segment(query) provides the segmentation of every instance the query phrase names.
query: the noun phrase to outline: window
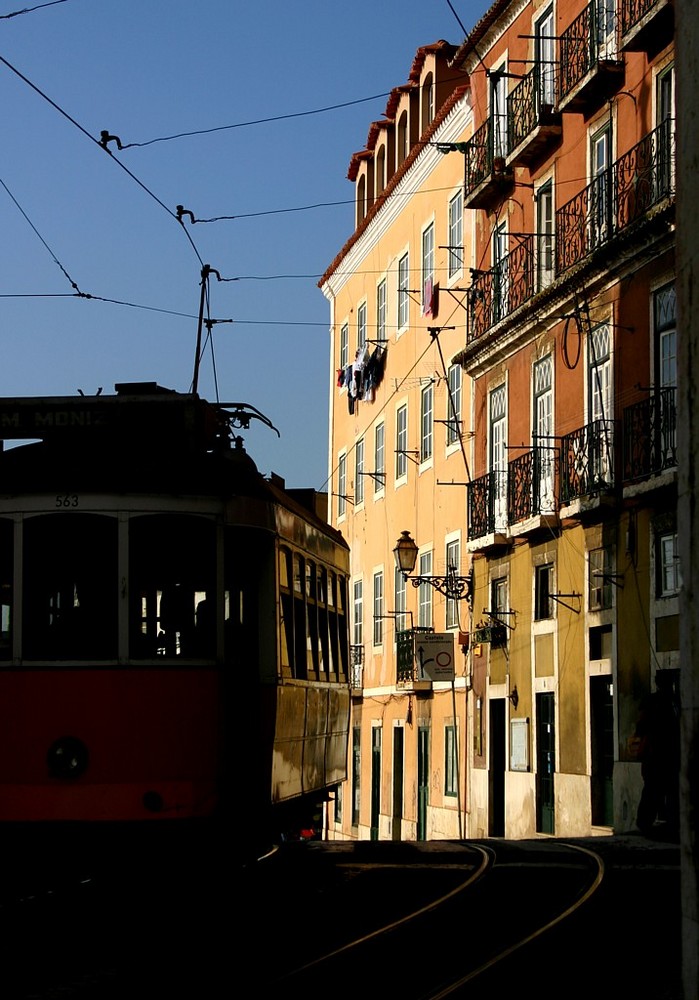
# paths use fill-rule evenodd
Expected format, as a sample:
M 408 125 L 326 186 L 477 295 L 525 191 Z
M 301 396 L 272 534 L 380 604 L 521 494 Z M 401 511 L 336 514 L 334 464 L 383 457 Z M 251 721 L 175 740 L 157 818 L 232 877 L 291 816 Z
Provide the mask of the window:
M 336 824 L 340 824 L 342 820 L 342 797 L 343 785 L 338 783 L 335 790 L 334 807 L 334 821 Z
M 361 763 L 361 728 L 358 726 L 354 726 L 352 732 L 352 797 L 351 820 L 352 826 L 356 827 L 359 823 L 360 813 L 360 785 Z
M 358 307 L 357 312 L 357 349 L 362 351 L 366 344 L 367 330 L 366 324 L 367 322 L 367 309 L 366 302 L 362 302 Z
M 355 485 L 354 489 L 355 505 L 363 504 L 364 498 L 364 439 L 362 438 L 356 443 L 355 450 Z
M 344 453 L 339 456 L 338 463 L 338 484 L 337 486 L 338 494 L 337 498 L 338 504 L 337 510 L 338 514 L 338 518 L 342 517 L 346 514 L 347 504 L 347 481 L 346 454 Z
M 418 589 L 418 627 L 428 628 L 432 627 L 432 586 L 428 583 L 421 583 Z M 420 554 L 419 561 L 419 576 L 432 576 L 432 552 Z
M 382 144 L 377 151 L 376 162 L 376 182 L 377 194 L 382 193 L 385 187 L 386 181 L 386 147 Z
M 608 324 L 603 324 L 591 332 L 589 339 L 588 378 L 589 410 L 589 422 L 594 425 L 591 429 L 589 462 L 591 488 L 613 483 L 613 423 L 612 382 L 612 364 L 610 350 L 610 332 Z
M 533 505 L 534 513 L 551 512 L 555 510 L 554 473 L 555 443 L 553 437 L 553 357 L 549 355 L 534 364 L 533 371 L 533 390 L 534 410 L 533 414 L 534 474 L 533 486 L 534 490 Z
M 491 391 L 489 399 L 489 418 L 490 426 L 489 457 L 490 471 L 492 479 L 491 492 L 493 500 L 493 524 L 491 530 L 501 530 L 507 526 L 507 489 L 506 408 L 507 392 L 506 385 L 502 385 Z
M 409 256 L 407 253 L 399 259 L 398 268 L 398 329 L 401 330 L 408 326 L 409 318 Z
M 376 495 L 384 492 L 385 484 L 385 426 L 383 422 L 376 426 L 375 430 L 374 449 L 374 494 Z
M 354 583 L 353 592 L 353 645 L 358 646 L 362 646 L 363 642 L 363 581 L 359 580 Z
M 409 151 L 409 144 L 408 121 L 407 111 L 403 111 L 398 121 L 397 138 L 397 166 L 400 166 L 405 160 Z
M 654 195 L 658 199 L 671 193 L 674 181 L 674 159 L 672 154 L 673 134 L 673 127 L 675 115 L 675 83 L 674 66 L 671 65 L 658 76 L 656 88 L 657 105 L 656 110 L 657 123 L 660 128 L 658 144 L 659 164 L 657 180 L 658 190 Z
M 433 445 L 433 387 L 432 382 L 421 390 L 421 430 L 420 453 L 420 461 L 424 462 L 428 460 L 432 457 Z
M 598 59 L 614 59 L 616 55 L 615 34 L 616 17 L 615 12 L 615 0 L 596 0 L 596 12 L 598 55 Z
M 373 606 L 374 610 L 373 633 L 373 646 L 380 646 L 383 642 L 384 597 L 383 582 L 383 572 L 379 571 L 374 574 L 373 581 Z
M 495 627 L 492 635 L 491 648 L 501 648 L 507 645 L 507 629 L 508 615 L 507 578 L 503 577 L 491 580 L 491 613 L 496 620 L 492 623 Z
M 343 370 L 349 365 L 349 325 L 346 323 L 341 326 L 340 343 L 340 366 Z
M 407 432 L 407 404 L 403 404 L 398 408 L 396 416 L 396 479 L 401 479 L 407 475 L 407 447 L 408 443 Z
M 676 424 L 677 349 L 676 297 L 674 284 L 670 284 L 654 293 L 654 320 L 656 384 L 658 388 L 656 399 L 656 414 L 659 424 L 656 435 L 656 445 L 660 452 L 654 465 L 662 470 L 675 466 L 677 462 Z
M 406 613 L 407 609 L 406 579 L 402 572 L 396 566 L 394 580 L 394 608 L 396 613 L 395 620 L 395 628 L 397 632 L 404 631 L 408 629 L 408 617 Z
M 658 597 L 667 597 L 676 595 L 681 590 L 681 581 L 680 564 L 677 540 L 677 531 L 660 534 L 657 540 L 658 575 Z
M 612 608 L 612 582 L 613 552 L 611 546 L 606 546 L 589 551 L 589 579 L 588 583 L 589 603 L 589 610 L 604 610 Z
M 434 88 L 433 75 L 430 73 L 426 75 L 421 88 L 422 109 L 421 131 L 424 131 L 432 122 L 434 118 Z
M 505 66 L 501 66 L 490 73 L 491 89 L 490 93 L 491 107 L 491 122 L 493 149 L 493 158 L 505 158 L 508 152 L 507 129 L 508 110 L 507 105 L 507 86 L 508 82 L 505 72 Z
M 609 212 L 611 208 L 609 167 L 610 163 L 610 128 L 608 124 L 592 137 L 590 162 L 591 166 L 590 209 L 590 231 L 591 249 L 603 243 L 609 237 Z
M 549 182 L 538 189 L 536 196 L 536 209 L 537 219 L 536 236 L 537 258 L 537 290 L 541 290 L 550 285 L 554 277 L 554 262 L 555 232 L 553 202 L 553 183 Z
M 433 302 L 434 280 L 434 224 L 432 223 L 423 231 L 422 238 L 422 316 L 428 316 L 432 314 Z
M 457 796 L 457 759 L 456 728 L 454 724 L 445 725 L 445 757 L 444 768 L 445 782 L 444 791 L 447 796 Z
M 670 284 L 654 293 L 654 326 L 657 345 L 656 349 L 657 355 L 656 360 L 657 380 L 661 388 L 677 388 L 677 361 L 676 294 L 674 284 Z
M 550 596 L 552 592 L 553 578 L 553 564 L 546 564 L 535 567 L 534 594 L 534 620 L 552 619 L 553 615 L 553 602 Z
M 457 539 L 448 542 L 446 546 L 446 568 L 447 574 L 452 567 L 459 576 L 460 564 L 460 541 Z M 454 599 L 447 599 L 446 604 L 446 628 L 453 628 L 459 626 L 458 601 Z
M 446 440 L 448 446 L 456 443 L 460 440 L 461 432 L 462 381 L 462 370 L 459 364 L 451 365 L 448 371 L 448 390 L 446 432 Z
M 492 296 L 493 322 L 495 323 L 508 314 L 508 241 L 506 223 L 502 222 L 494 228 L 492 240 Z
M 448 276 L 450 280 L 462 271 L 463 263 L 463 192 L 461 190 L 449 201 L 448 220 L 449 246 L 448 257 Z
M 555 103 L 555 35 L 553 9 L 549 7 L 545 12 L 535 23 L 535 63 L 537 78 L 537 89 L 538 111 L 540 115 L 543 109 L 551 109 Z
M 387 338 L 386 326 L 387 320 L 387 283 L 385 279 L 377 285 L 377 303 L 376 307 L 377 315 L 377 339 L 384 342 Z

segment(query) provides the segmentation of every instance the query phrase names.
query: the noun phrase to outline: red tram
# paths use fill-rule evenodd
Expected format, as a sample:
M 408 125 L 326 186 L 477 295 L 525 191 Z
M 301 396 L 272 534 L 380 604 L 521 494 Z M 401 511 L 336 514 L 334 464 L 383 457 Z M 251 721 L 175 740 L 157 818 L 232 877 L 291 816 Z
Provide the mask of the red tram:
M 280 480 L 263 478 L 233 430 L 262 415 L 245 404 L 214 404 L 149 383 L 116 385 L 116 395 L 0 399 L 0 438 L 22 442 L 0 452 L 0 823 L 125 822 L 144 824 L 220 818 L 259 836 L 309 825 L 309 814 L 346 775 L 349 710 L 347 585 L 348 545 L 307 503 L 313 491 L 285 491 Z

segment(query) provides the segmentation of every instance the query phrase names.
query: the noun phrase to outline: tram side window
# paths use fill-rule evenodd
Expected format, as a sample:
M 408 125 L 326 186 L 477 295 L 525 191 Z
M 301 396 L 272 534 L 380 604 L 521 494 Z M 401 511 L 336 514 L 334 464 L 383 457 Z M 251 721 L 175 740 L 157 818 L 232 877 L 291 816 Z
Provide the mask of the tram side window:
M 13 521 L 0 520 L 0 660 L 6 660 L 12 657 L 12 592 L 13 570 Z
M 28 518 L 24 525 L 23 558 L 23 657 L 30 659 L 114 659 L 117 654 L 118 581 L 117 568 L 117 522 L 116 518 L 93 514 L 61 513 Z
M 292 557 L 289 550 L 282 547 L 279 552 L 280 618 L 281 665 L 285 672 L 293 676 L 294 651 L 293 636 L 294 631 L 293 610 L 293 601 L 291 589 L 292 573 Z
M 304 583 L 305 583 L 305 570 L 304 559 L 298 554 L 294 554 L 293 558 L 294 574 L 294 650 L 295 676 L 306 679 L 307 673 L 307 662 L 306 645 L 307 625 Z
M 214 522 L 195 516 L 163 514 L 131 518 L 129 529 L 130 615 L 130 657 L 135 658 L 172 657 L 193 658 L 213 658 L 216 650 L 216 634 L 215 593 L 216 535 Z

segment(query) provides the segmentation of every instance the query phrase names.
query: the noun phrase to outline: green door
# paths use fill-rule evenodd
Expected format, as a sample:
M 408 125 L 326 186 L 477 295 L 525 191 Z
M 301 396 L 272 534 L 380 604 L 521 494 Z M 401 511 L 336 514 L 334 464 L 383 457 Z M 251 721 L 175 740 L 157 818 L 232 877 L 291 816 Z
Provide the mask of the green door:
M 591 734 L 591 816 L 593 825 L 613 827 L 613 791 L 614 741 L 613 683 L 610 676 L 596 676 L 590 678 Z
M 404 753 L 404 730 L 402 726 L 396 726 L 393 731 L 393 783 L 392 806 L 392 840 L 401 841 L 402 829 L 403 799 L 403 775 Z
M 417 840 L 427 840 L 427 809 L 429 798 L 429 727 L 418 727 L 418 778 L 417 819 Z
M 371 788 L 371 807 L 370 840 L 379 840 L 380 791 L 381 787 L 381 727 L 377 726 L 372 729 Z
M 537 828 L 539 832 L 553 834 L 555 830 L 555 812 L 554 785 L 555 763 L 555 738 L 554 697 L 552 693 L 538 694 L 536 699 L 537 713 L 537 779 L 536 783 L 537 797 Z

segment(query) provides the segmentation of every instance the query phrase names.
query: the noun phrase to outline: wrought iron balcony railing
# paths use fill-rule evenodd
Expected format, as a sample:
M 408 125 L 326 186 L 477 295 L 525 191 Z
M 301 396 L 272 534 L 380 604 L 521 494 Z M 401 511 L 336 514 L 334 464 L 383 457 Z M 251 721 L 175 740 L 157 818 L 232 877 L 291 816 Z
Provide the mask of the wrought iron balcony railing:
M 488 271 L 475 273 L 469 291 L 468 332 L 468 342 L 472 341 L 483 335 L 487 330 L 531 298 L 534 293 L 534 237 L 529 235 L 522 238 L 515 248 L 501 259 L 497 266 Z
M 364 651 L 364 646 L 359 644 L 352 644 L 350 647 L 350 685 L 352 690 L 363 690 Z
M 627 34 L 640 24 L 642 20 L 655 9 L 665 5 L 657 0 L 621 0 L 620 11 L 621 28 L 622 36 Z
M 660 474 L 677 466 L 677 431 L 676 388 L 670 387 L 657 390 L 648 398 L 625 408 L 623 414 L 623 480 L 630 483 Z
M 468 194 L 480 185 L 491 172 L 493 156 L 489 121 L 485 121 L 473 134 L 467 145 L 465 168 L 465 184 L 466 194 Z
M 540 126 L 550 123 L 553 115 L 555 100 L 555 78 L 554 67 L 537 63 L 516 85 L 508 96 L 508 147 L 511 152 L 516 149 Z
M 559 275 L 646 214 L 654 206 L 675 194 L 675 151 L 674 120 L 666 119 L 556 212 L 556 271 Z
M 561 502 L 565 503 L 594 494 L 611 492 L 614 485 L 614 420 L 598 419 L 561 438 L 561 467 L 560 486 Z
M 490 534 L 507 530 L 508 523 L 507 500 L 507 470 L 497 470 L 488 473 L 468 485 L 468 539 L 480 538 Z
M 559 459 L 559 449 L 554 446 L 537 446 L 508 463 L 508 516 L 510 524 L 516 524 L 538 515 L 555 513 L 557 506 L 555 487 L 555 481 Z
M 614 6 L 609 0 L 593 0 L 565 30 L 560 39 L 559 88 L 559 105 L 600 62 L 616 59 L 616 35 Z

